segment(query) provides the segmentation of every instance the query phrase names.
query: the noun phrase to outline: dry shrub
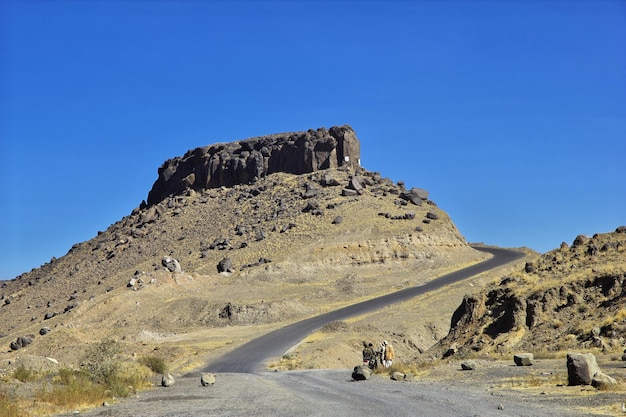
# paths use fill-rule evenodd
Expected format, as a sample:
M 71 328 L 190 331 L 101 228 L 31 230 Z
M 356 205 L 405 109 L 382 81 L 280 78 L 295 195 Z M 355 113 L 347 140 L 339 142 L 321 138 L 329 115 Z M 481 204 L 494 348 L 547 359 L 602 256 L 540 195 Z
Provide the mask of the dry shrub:
M 40 376 L 39 372 L 31 368 L 27 368 L 23 365 L 21 365 L 15 369 L 13 375 L 14 378 L 24 383 L 28 382 L 32 382 L 38 380 Z
M 164 374 L 168 372 L 168 367 L 165 362 L 165 361 L 162 357 L 154 356 L 146 356 L 139 359 L 139 363 L 147 367 L 156 374 Z
M 388 368 L 379 365 L 376 369 L 373 370 L 373 373 L 381 375 L 390 375 L 394 372 L 398 372 L 402 373 L 406 375 L 411 374 L 415 375 L 424 372 L 424 367 L 416 363 L 406 363 L 398 361 L 391 364 L 393 365 Z
M 129 362 L 123 362 L 120 356 L 121 347 L 116 341 L 106 340 L 91 347 L 84 357 L 79 370 L 67 369 L 60 369 L 52 379 L 52 384 L 45 386 L 37 393 L 36 398 L 38 403 L 56 407 L 60 410 L 92 406 L 113 397 L 126 397 L 140 389 L 150 386 L 148 369 L 140 364 Z
M 55 383 L 51 388 L 45 387 L 37 393 L 36 397 L 37 401 L 58 407 L 62 409 L 69 409 L 101 403 L 109 397 L 110 393 L 106 386 L 96 383 L 84 372 L 64 369 L 61 369 L 57 377 L 54 378 Z

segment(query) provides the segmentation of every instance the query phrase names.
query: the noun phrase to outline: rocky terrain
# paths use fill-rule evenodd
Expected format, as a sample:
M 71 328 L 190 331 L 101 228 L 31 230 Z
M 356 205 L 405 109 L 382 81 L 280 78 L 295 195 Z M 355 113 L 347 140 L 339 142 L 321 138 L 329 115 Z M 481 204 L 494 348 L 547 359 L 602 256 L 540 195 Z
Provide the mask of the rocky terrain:
M 444 211 L 440 210 L 423 189 L 408 189 L 358 165 L 359 145 L 353 130 L 346 126 L 285 134 L 199 148 L 163 164 L 147 202 L 90 240 L 74 245 L 66 255 L 0 285 L 0 342 L 5 348 L 0 360 L 26 354 L 53 357 L 65 364 L 74 364 L 88 345 L 111 336 L 124 342 L 129 355 L 139 355 L 157 349 L 178 367 L 200 366 L 210 356 L 272 328 L 363 299 L 422 282 L 438 273 L 484 259 L 485 255 L 470 248 Z M 265 158 L 259 175 L 241 176 L 242 160 L 260 155 Z M 407 349 L 423 350 L 433 343 L 432 336 L 420 341 L 420 337 L 406 342 Z M 291 165 L 280 165 L 272 159 L 281 152 L 290 157 Z M 302 173 L 272 172 L 281 167 Z
M 626 339 L 626 227 L 622 226 L 610 233 L 597 234 L 590 238 L 582 235 L 578 236 L 571 245 L 564 243 L 559 248 L 544 254 L 525 264 L 524 268 L 513 274 L 507 275 L 480 292 L 466 296 L 453 315 L 449 334 L 441 340 L 435 350 L 460 355 L 475 353 L 508 353 L 516 351 L 526 351 L 544 354 L 576 350 L 621 354 L 624 350 Z
M 159 355 L 176 378 L 185 378 L 217 357 L 254 338 L 299 320 L 424 282 L 485 259 L 488 255 L 470 247 L 447 214 L 421 188 L 410 188 L 360 166 L 360 144 L 349 125 L 254 138 L 198 148 L 163 163 L 148 197 L 135 210 L 86 242 L 77 243 L 63 256 L 0 285 L 0 380 L 19 396 L 27 396 L 39 387 L 10 378 L 18 366 L 53 372 L 63 367 L 77 368 L 88 349 L 104 340 L 115 340 L 123 349 L 124 360 L 135 365 L 148 355 Z M 422 296 L 349 320 L 329 323 L 268 365 L 270 370 L 349 369 L 359 362 L 362 340 L 392 342 L 399 366 L 409 367 L 424 384 L 441 383 L 443 391 L 460 382 L 461 361 L 473 360 L 479 367 L 461 378 L 481 390 L 537 389 L 521 396 L 522 403 L 541 393 L 550 401 L 561 401 L 563 416 L 568 414 L 563 392 L 553 389 L 566 383 L 564 363 L 568 350 L 592 351 L 620 382 L 624 378 L 621 361 L 626 327 L 625 293 L 626 261 L 626 229 L 620 226 L 615 232 L 576 239 L 573 243 L 542 255 L 523 248 L 527 258 Z M 534 365 L 539 373 L 511 366 L 514 353 L 531 352 L 544 363 Z M 616 409 L 620 385 L 608 394 L 592 392 L 599 412 Z M 525 406 L 506 402 L 506 406 L 523 414 Z M 119 415 L 135 415 L 141 404 Z M 239 416 L 259 411 L 243 408 Z M 484 415 L 500 412 L 492 406 Z M 107 409 L 97 415 L 117 415 Z M 249 395 L 264 397 L 262 389 Z M 314 407 L 303 415 L 317 415 Z M 566 396 L 578 395 L 568 389 Z

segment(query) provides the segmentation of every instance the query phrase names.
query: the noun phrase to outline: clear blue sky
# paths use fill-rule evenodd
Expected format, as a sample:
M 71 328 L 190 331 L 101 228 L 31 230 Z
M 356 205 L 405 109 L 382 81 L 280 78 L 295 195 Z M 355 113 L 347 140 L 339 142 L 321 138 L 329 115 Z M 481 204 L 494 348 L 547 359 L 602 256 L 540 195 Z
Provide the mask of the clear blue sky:
M 468 241 L 547 251 L 582 234 L 611 231 L 626 222 L 626 2 L 605 0 L 563 1 L 249 1 L 5 1 L 0 1 L 0 188 L 0 279 L 9 279 L 66 253 L 73 244 L 87 240 L 132 211 L 148 194 L 161 163 L 194 147 L 274 133 L 350 123 L 361 141 L 364 168 L 430 191 L 432 199 L 450 215 Z

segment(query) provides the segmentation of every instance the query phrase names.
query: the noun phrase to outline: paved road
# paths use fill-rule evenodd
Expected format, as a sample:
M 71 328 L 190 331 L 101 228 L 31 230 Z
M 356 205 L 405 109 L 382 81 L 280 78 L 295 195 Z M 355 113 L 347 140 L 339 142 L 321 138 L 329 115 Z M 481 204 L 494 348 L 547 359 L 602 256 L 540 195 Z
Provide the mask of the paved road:
M 524 253 L 515 250 L 475 247 L 477 250 L 491 253 L 493 257 L 480 263 L 437 278 L 423 285 L 405 289 L 373 299 L 362 302 L 289 325 L 269 333 L 245 344 L 209 364 L 203 371 L 208 372 L 219 372 L 252 373 L 260 370 L 266 362 L 273 358 L 279 357 L 308 335 L 330 322 L 349 318 L 380 309 L 390 304 L 397 303 L 465 279 L 478 274 L 501 266 L 525 256 Z

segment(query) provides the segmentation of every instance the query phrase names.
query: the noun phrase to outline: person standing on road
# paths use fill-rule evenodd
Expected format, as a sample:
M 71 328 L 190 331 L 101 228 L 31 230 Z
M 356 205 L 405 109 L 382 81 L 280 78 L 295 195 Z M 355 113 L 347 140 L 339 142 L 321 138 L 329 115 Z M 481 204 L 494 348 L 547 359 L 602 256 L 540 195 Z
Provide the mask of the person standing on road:
M 385 362 L 386 348 L 385 341 L 384 341 L 380 343 L 378 352 L 377 353 L 380 359 L 380 364 L 384 366 L 385 366 Z
M 383 346 L 382 355 L 383 363 L 386 369 L 392 366 L 392 363 L 395 356 L 393 348 L 393 346 L 386 341 L 381 342 Z
M 364 365 L 369 366 L 370 362 L 374 360 L 375 354 L 372 348 L 372 344 L 370 342 L 369 344 L 365 341 L 363 341 L 363 352 L 362 350 L 363 361 Z

